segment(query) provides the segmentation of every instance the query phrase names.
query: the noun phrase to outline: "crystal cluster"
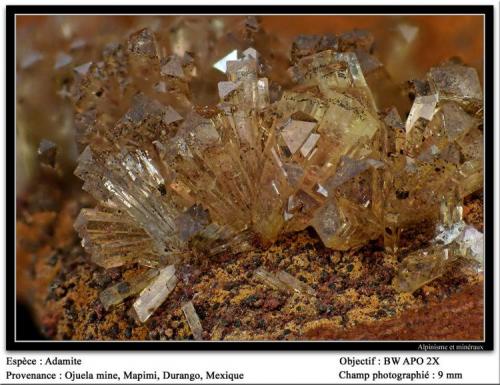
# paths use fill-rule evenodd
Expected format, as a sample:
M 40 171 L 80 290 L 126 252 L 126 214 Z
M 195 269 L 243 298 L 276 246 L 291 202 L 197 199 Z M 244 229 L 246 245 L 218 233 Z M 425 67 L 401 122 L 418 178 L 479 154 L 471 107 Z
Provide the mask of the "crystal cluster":
M 371 240 L 383 239 L 387 255 L 403 253 L 400 237 L 407 230 L 425 221 L 432 221 L 437 231 L 428 249 L 411 251 L 403 260 L 394 283 L 399 290 L 412 291 L 440 275 L 456 260 L 474 261 L 479 269 L 482 262 L 482 234 L 462 221 L 462 198 L 482 188 L 482 91 L 476 70 L 454 60 L 432 68 L 424 79 L 409 81 L 406 91 L 414 101 L 405 121 L 396 107 L 380 110 L 368 78 L 384 68 L 371 53 L 373 39 L 368 32 L 356 31 L 337 36 L 301 36 L 293 43 L 289 68 L 281 84 L 273 78 L 279 59 L 251 46 L 260 27 L 253 17 L 246 22 L 247 35 L 223 56 L 210 63 L 202 62 L 196 47 L 185 47 L 182 38 L 192 27 L 181 25 L 170 34 L 175 43 L 166 43 L 157 33 L 144 28 L 130 35 L 128 41 L 105 46 L 97 62 L 81 63 L 74 68 L 74 82 L 71 93 L 75 108 L 78 139 L 82 150 L 75 174 L 83 180 L 83 186 L 99 203 L 94 209 L 83 209 L 74 225 L 96 264 L 109 268 L 137 262 L 148 270 L 101 292 L 101 300 L 107 309 L 136 294 L 132 312 L 143 323 L 164 302 L 177 283 L 176 266 L 223 253 L 236 254 L 272 244 L 282 234 L 312 227 L 327 248 L 346 250 L 362 246 Z M 274 273 L 258 268 L 254 277 L 279 290 L 292 290 L 315 296 L 314 289 L 284 271 Z M 197 105 L 196 93 L 209 65 L 225 74 L 227 79 L 218 83 L 219 104 Z M 182 307 L 196 340 L 202 337 L 201 325 L 191 301 Z M 60 56 L 61 65 L 67 65 L 67 58 Z

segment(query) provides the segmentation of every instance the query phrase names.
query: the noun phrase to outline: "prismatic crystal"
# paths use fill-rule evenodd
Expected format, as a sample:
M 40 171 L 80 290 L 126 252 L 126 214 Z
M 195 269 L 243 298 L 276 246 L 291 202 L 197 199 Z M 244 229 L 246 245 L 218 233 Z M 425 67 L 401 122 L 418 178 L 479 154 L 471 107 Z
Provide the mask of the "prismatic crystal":
M 336 36 L 301 36 L 294 41 L 289 60 L 277 52 L 272 56 L 273 39 L 263 32 L 255 18 L 248 18 L 241 37 L 229 39 L 219 35 L 219 57 L 195 40 L 198 28 L 216 28 L 182 18 L 169 33 L 144 29 L 131 34 L 127 41 L 106 45 L 97 61 L 80 64 L 74 68 L 71 95 L 75 107 L 77 134 L 82 151 L 75 174 L 84 181 L 83 188 L 97 200 L 97 207 L 83 209 L 75 224 L 83 245 L 97 264 L 107 269 L 135 262 L 145 267 L 141 272 L 103 291 L 100 298 L 106 309 L 136 295 L 131 311 L 143 323 L 167 299 L 179 280 L 178 269 L 191 261 L 211 258 L 222 253 L 235 255 L 271 245 L 283 234 L 312 227 L 326 247 L 337 250 L 350 250 L 373 240 L 383 240 L 386 256 L 400 256 L 399 271 L 393 283 L 398 290 L 412 292 L 442 274 L 455 262 L 465 261 L 478 270 L 482 269 L 483 234 L 462 220 L 462 198 L 482 188 L 483 174 L 482 90 L 476 70 L 454 59 L 431 68 L 425 78 L 409 81 L 405 91 L 413 100 L 409 115 L 401 117 L 397 107 L 379 107 L 377 86 L 367 85 L 390 81 L 381 63 L 370 53 L 373 39 L 369 33 L 356 31 Z M 272 272 L 259 267 L 253 277 L 280 291 L 294 290 L 315 296 L 314 289 L 285 271 Z M 431 222 L 436 232 L 423 249 L 407 250 L 401 242 L 401 234 L 424 221 Z M 201 324 L 191 301 L 181 306 L 196 339 L 202 336 Z M 213 67 L 227 76 L 215 89 L 204 90 L 203 82 Z M 218 104 L 200 103 L 216 91 L 219 99 Z M 68 65 L 68 57 L 60 57 L 60 65 Z

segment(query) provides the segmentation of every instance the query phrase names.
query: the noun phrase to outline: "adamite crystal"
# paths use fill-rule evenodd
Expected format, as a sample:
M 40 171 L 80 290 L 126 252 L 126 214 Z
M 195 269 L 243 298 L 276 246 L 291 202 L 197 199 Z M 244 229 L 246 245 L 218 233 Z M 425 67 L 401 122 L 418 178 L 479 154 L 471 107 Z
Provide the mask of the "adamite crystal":
M 362 246 L 371 240 L 383 239 L 386 254 L 402 256 L 401 234 L 427 220 L 437 229 L 428 249 L 413 251 L 403 256 L 395 287 L 409 292 L 438 277 L 457 260 L 469 260 L 480 266 L 482 257 L 482 235 L 463 222 L 461 212 L 462 197 L 482 188 L 482 93 L 476 70 L 454 61 L 432 68 L 424 79 L 411 82 L 413 103 L 405 122 L 395 107 L 379 111 L 367 76 L 378 76 L 374 84 L 380 84 L 383 65 L 369 52 L 374 41 L 369 33 L 358 31 L 337 36 L 300 37 L 293 43 L 289 73 L 291 84 L 278 94 L 269 64 L 278 61 L 241 40 L 212 62 L 200 61 L 211 55 L 189 38 L 196 30 L 210 27 L 185 19 L 171 34 L 170 50 L 161 33 L 145 29 L 132 34 L 127 42 L 107 45 L 99 62 L 76 67 L 73 92 L 79 141 L 83 148 L 75 174 L 85 182 L 83 186 L 99 203 L 95 209 L 83 209 L 74 225 L 96 264 L 108 268 L 136 262 L 150 269 L 138 276 L 106 289 L 100 297 L 106 309 L 140 292 L 132 308 L 136 318 L 144 323 L 176 287 L 176 267 L 194 258 L 206 259 L 221 253 L 236 254 L 272 244 L 283 234 L 313 227 L 325 246 L 342 251 Z M 254 278 L 276 289 L 315 295 L 313 288 L 283 270 L 273 274 L 261 267 L 255 271 Z M 218 83 L 219 104 L 210 106 L 196 105 L 193 95 L 209 65 L 228 78 Z M 182 307 L 196 340 L 202 337 L 201 323 L 191 301 Z M 247 34 L 258 33 L 252 27 Z
M 39 159 L 41 163 L 52 168 L 54 168 L 56 164 L 57 148 L 56 144 L 45 139 L 39 143 L 38 153 Z

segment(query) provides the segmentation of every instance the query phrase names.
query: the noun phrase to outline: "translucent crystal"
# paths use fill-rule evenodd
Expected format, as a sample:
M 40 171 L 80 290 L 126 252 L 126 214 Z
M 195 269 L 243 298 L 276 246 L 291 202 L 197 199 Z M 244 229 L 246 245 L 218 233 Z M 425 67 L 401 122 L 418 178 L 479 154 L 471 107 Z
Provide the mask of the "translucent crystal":
M 178 78 L 184 78 L 185 74 L 182 66 L 182 62 L 181 58 L 175 55 L 173 55 L 161 61 L 161 74 Z
M 80 75 L 86 75 L 88 72 L 92 63 L 93 62 L 89 62 L 80 65 L 74 68 L 73 70 Z
M 237 50 L 233 50 L 221 59 L 214 64 L 213 67 L 220 71 L 224 73 L 226 73 L 227 69 L 227 62 L 229 61 L 233 61 L 238 59 L 238 52 Z
M 71 42 L 70 47 L 69 45 L 70 50 L 77 50 L 85 47 L 89 44 L 88 43 L 85 39 L 79 38 L 77 38 Z
M 129 49 L 132 53 L 143 56 L 153 57 L 157 57 L 157 50 L 154 35 L 149 29 L 145 28 L 131 35 L 129 39 Z
M 294 62 L 303 57 L 311 55 L 316 53 L 322 37 L 315 35 L 301 35 L 295 39 L 292 45 L 291 54 L 293 63 Z
M 37 51 L 31 51 L 24 55 L 24 56 L 21 61 L 20 65 L 22 69 L 26 69 L 43 59 L 43 54 Z
M 467 226 L 460 231 L 452 241 L 445 245 L 436 243 L 425 250 L 419 250 L 406 256 L 399 269 L 398 275 L 394 281 L 396 288 L 402 291 L 412 292 L 429 282 L 441 276 L 457 261 L 462 260 L 466 262 L 473 263 L 477 271 L 481 271 L 483 264 L 483 235 L 473 227 Z
M 227 68 L 226 70 L 229 80 L 232 81 L 256 80 L 257 74 L 257 64 L 256 60 L 252 59 L 244 59 L 240 60 L 228 61 L 226 63 Z
M 268 271 L 264 268 L 263 267 L 259 267 L 254 273 L 254 277 L 259 280 L 273 288 L 279 290 L 286 292 L 290 289 L 289 288 L 284 282 L 280 280 L 273 274 Z
M 279 271 L 277 275 L 277 278 L 286 285 L 294 290 L 298 292 L 303 293 L 310 295 L 315 295 L 315 291 L 310 286 L 294 277 L 288 273 L 284 271 Z
M 433 95 L 416 96 L 415 100 L 406 122 L 406 130 L 407 136 L 421 118 L 422 119 L 429 121 L 431 120 L 435 112 L 436 105 L 438 100 L 438 94 L 431 94 Z
M 428 78 L 432 82 L 439 94 L 439 98 L 443 100 L 450 100 L 458 102 L 467 107 L 477 108 L 482 101 L 482 93 L 481 86 L 477 72 L 474 68 L 460 64 L 451 62 L 438 67 L 431 68 L 428 74 Z
M 384 236 L 387 251 L 398 252 L 398 240 L 401 232 L 427 220 L 437 221 L 441 199 L 457 188 L 459 197 L 450 204 L 460 206 L 461 198 L 481 188 L 482 184 L 482 148 L 483 134 L 479 127 L 481 115 L 476 112 L 480 99 L 457 97 L 450 97 L 451 93 L 458 96 L 459 88 L 446 85 L 446 79 L 451 82 L 467 81 L 465 74 L 471 75 L 476 72 L 462 65 L 454 64 L 446 64 L 431 70 L 427 76 L 430 81 L 413 81 L 412 86 L 415 99 L 406 123 L 406 130 L 402 129 L 400 120 L 394 110 L 386 112 L 384 120 L 386 127 L 384 140 L 386 152 L 389 156 L 384 174 Z M 448 235 L 444 233 L 436 237 Z
M 461 250 L 462 255 L 464 255 L 476 261 L 478 271 L 482 271 L 484 266 L 484 235 L 473 226 L 465 226 L 462 232 L 457 238 L 457 242 Z
M 483 187 L 483 163 L 482 159 L 477 159 L 464 162 L 460 167 L 459 172 L 462 179 L 462 187 L 463 195 L 466 196 L 473 193 L 479 189 Z
M 248 48 L 242 52 L 243 57 L 246 59 L 252 59 L 257 61 L 258 59 L 258 53 L 254 48 L 250 47 Z
M 397 289 L 401 291 L 413 292 L 427 283 L 437 278 L 443 274 L 448 266 L 454 261 L 454 256 L 451 254 L 449 249 L 442 246 L 434 246 L 425 250 L 420 250 L 410 254 L 404 259 L 399 268 L 398 274 L 394 282 Z
M 44 164 L 50 167 L 55 167 L 56 161 L 57 149 L 57 145 L 49 140 L 43 139 L 40 143 L 38 149 L 38 153 L 40 161 Z
M 142 274 L 131 277 L 129 280 L 124 280 L 106 289 L 100 293 L 99 298 L 105 309 L 108 310 L 112 306 L 121 303 L 125 299 L 142 291 L 152 279 L 156 277 L 160 272 L 156 269 L 151 269 Z
M 281 135 L 287 146 L 289 151 L 292 155 L 296 153 L 309 136 L 309 135 L 313 129 L 317 124 L 316 122 L 306 122 L 291 119 L 285 123 L 281 130 Z M 308 147 L 312 148 L 313 146 L 309 145 Z M 309 153 L 310 151 L 306 152 Z
M 339 53 L 328 50 L 313 55 L 305 57 L 298 62 L 291 70 L 295 80 L 303 84 L 316 84 L 323 83 L 324 86 L 345 88 L 350 87 L 366 87 L 365 81 L 355 54 L 351 52 L 345 53 Z
M 276 274 L 271 273 L 264 268 L 260 266 L 254 273 L 254 277 L 275 289 L 286 292 L 292 292 L 294 291 L 314 296 L 316 294 L 314 290 L 310 286 L 294 277 L 288 273 L 284 271 L 280 271 Z
M 362 147 L 362 143 L 372 140 L 379 129 L 379 124 L 368 108 L 355 98 L 329 89 L 327 98 L 321 99 L 306 93 L 285 93 L 277 106 L 278 111 L 282 117 L 278 124 L 274 135 L 268 143 L 264 153 L 265 158 L 261 176 L 261 185 L 259 205 L 256 211 L 258 230 L 264 239 L 273 240 L 286 220 L 288 230 L 301 230 L 310 224 L 321 227 L 322 220 L 313 221 L 314 211 L 320 207 L 324 199 L 316 193 L 316 183 L 322 183 L 335 173 L 342 156 L 350 152 L 355 152 L 357 147 Z M 286 210 L 290 197 L 303 203 L 294 205 L 296 214 Z M 316 229 L 320 234 L 322 229 Z
M 402 24 L 398 24 L 397 28 L 400 33 L 404 39 L 407 43 L 410 43 L 414 41 L 420 29 L 416 26 L 404 23 L 400 23 Z
M 182 247 L 176 235 L 174 219 L 178 214 L 178 209 L 170 202 L 163 199 L 161 187 L 166 184 L 159 170 L 150 157 L 148 152 L 141 150 L 130 152 L 123 150 L 118 153 L 98 154 L 88 147 L 81 155 L 75 174 L 85 181 L 83 188 L 93 194 L 96 198 L 108 203 L 126 213 L 138 223 L 155 242 L 155 252 L 161 255 L 168 251 L 175 251 Z
M 362 49 L 368 51 L 372 49 L 374 42 L 374 36 L 370 31 L 362 29 L 355 29 L 343 33 L 338 36 L 339 42 L 339 49 L 343 50 L 356 49 Z
M 57 55 L 55 65 L 54 63 L 54 68 L 57 69 L 64 67 L 72 62 L 73 60 L 72 56 L 69 55 L 65 53 L 62 52 Z
M 373 55 L 364 50 L 355 50 L 356 56 L 359 61 L 360 67 L 362 71 L 365 76 L 370 75 L 370 77 L 373 77 L 372 74 L 383 68 L 383 64 Z M 384 81 L 389 82 L 389 79 L 385 78 Z M 381 86 L 376 88 L 382 88 Z
M 175 274 L 175 267 L 171 265 L 162 269 L 157 276 L 141 293 L 133 305 L 134 314 L 140 322 L 145 322 L 152 314 L 165 300 L 174 289 L 178 280 Z
M 218 84 L 219 94 L 220 98 L 224 100 L 226 97 L 238 89 L 240 85 L 234 82 L 229 81 L 225 81 L 223 82 L 219 82 Z
M 428 248 L 410 253 L 403 259 L 397 276 L 394 281 L 395 285 L 399 290 L 412 292 L 427 283 L 441 276 L 457 261 L 462 261 L 473 265 L 477 271 L 481 271 L 483 260 L 483 235 L 473 227 L 465 224 L 462 218 L 462 208 L 460 192 L 453 188 L 443 193 L 440 205 L 440 215 L 436 230 L 436 235 L 431 244 Z
M 192 333 L 195 340 L 202 340 L 202 335 L 203 329 L 199 318 L 194 307 L 193 302 L 189 301 L 182 306 L 182 309 L 187 321 Z
M 82 245 L 92 256 L 93 262 L 103 267 L 108 268 L 119 266 L 132 262 L 138 262 L 150 266 L 156 266 L 165 258 L 167 258 L 168 254 L 161 257 L 163 253 L 157 252 L 155 243 L 152 238 L 129 217 L 121 212 L 113 210 L 82 209 L 78 217 L 75 222 L 74 226 L 82 240 Z
M 299 60 L 289 71 L 293 79 L 297 82 L 305 86 L 317 86 L 322 93 L 329 98 L 331 91 L 343 90 L 347 89 L 349 93 L 364 103 L 368 109 L 376 110 L 372 94 L 368 87 L 355 52 L 336 52 L 329 50 L 325 50 L 310 56 L 307 56 Z
M 474 127 L 478 126 L 478 120 L 467 113 L 456 103 L 443 103 L 438 112 L 442 114 L 442 124 L 447 135 L 447 139 L 450 141 L 460 140 L 465 135 Z
M 183 118 L 181 115 L 170 106 L 166 106 L 165 113 L 163 117 L 163 122 L 168 125 L 169 124 L 182 120 Z

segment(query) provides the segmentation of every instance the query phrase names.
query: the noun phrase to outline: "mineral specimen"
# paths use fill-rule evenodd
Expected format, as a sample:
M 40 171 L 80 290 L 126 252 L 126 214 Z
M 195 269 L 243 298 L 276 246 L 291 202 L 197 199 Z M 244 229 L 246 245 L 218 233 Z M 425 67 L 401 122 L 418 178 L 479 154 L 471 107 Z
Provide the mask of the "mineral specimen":
M 171 265 L 162 269 L 152 283 L 147 286 L 141 293 L 133 305 L 133 314 L 140 322 L 145 322 L 151 315 L 165 300 L 175 287 L 178 278 L 175 275 L 175 267 Z
M 106 310 L 112 306 L 121 303 L 125 299 L 142 291 L 151 280 L 156 277 L 160 272 L 156 269 L 150 269 L 144 273 L 133 277 L 128 281 L 123 281 L 102 291 L 100 295 L 100 300 Z
M 405 122 L 396 108 L 380 109 L 369 85 L 371 76 L 378 76 L 372 84 L 388 79 L 382 64 L 371 53 L 373 38 L 368 32 L 356 31 L 336 36 L 301 36 L 293 43 L 288 78 L 282 93 L 274 76 L 280 60 L 267 54 L 268 36 L 262 34 L 255 20 L 245 24 L 245 36 L 232 44 L 221 38 L 228 51 L 209 62 L 210 53 L 187 37 L 206 27 L 193 20 L 182 19 L 167 38 L 159 31 L 143 29 L 131 34 L 127 42 L 106 45 L 98 61 L 77 63 L 65 54 L 58 55 L 55 68 L 76 64 L 71 95 L 75 106 L 77 134 L 82 150 L 75 174 L 84 181 L 83 187 L 99 202 L 96 208 L 82 210 L 75 226 L 94 262 L 106 268 L 136 263 L 151 269 L 105 290 L 100 297 L 106 309 L 140 292 L 133 306 L 134 316 L 144 323 L 174 289 L 178 279 L 173 267 L 222 254 L 236 254 L 272 244 L 283 234 L 312 227 L 328 248 L 343 250 L 359 247 L 371 240 L 383 239 L 386 254 L 403 258 L 394 287 L 411 292 L 444 273 L 456 260 L 472 261 L 480 267 L 482 256 L 482 234 L 463 223 L 461 210 L 462 198 L 482 187 L 482 92 L 476 70 L 454 60 L 432 68 L 425 78 L 409 82 L 413 104 Z M 315 295 L 314 289 L 283 270 L 274 274 L 260 267 L 253 276 L 276 289 Z M 401 242 L 401 234 L 425 221 L 432 221 L 437 233 L 426 249 L 407 252 Z M 218 82 L 219 103 L 211 106 L 195 103 L 208 65 L 225 74 L 228 80 Z M 182 307 L 195 339 L 201 339 L 202 327 L 192 301 Z M 411 40 L 415 30 L 401 32 Z
M 441 209 L 441 221 L 437 228 L 437 234 L 429 248 L 408 254 L 402 263 L 398 275 L 395 280 L 395 284 L 398 289 L 405 291 L 414 291 L 426 283 L 440 276 L 451 265 L 460 260 L 466 261 L 471 264 L 480 272 L 483 267 L 483 235 L 473 227 L 465 224 L 462 220 L 462 215 L 460 203 L 443 201 Z
M 56 144 L 48 140 L 44 139 L 40 143 L 38 150 L 39 159 L 41 163 L 46 165 L 54 169 L 56 162 L 57 148 Z
M 195 340 L 201 340 L 203 331 L 200 320 L 198 316 L 194 307 L 193 303 L 190 301 L 183 305 L 182 308 L 192 333 Z
M 278 290 L 285 292 L 289 292 L 294 291 L 314 296 L 316 292 L 310 286 L 294 277 L 288 273 L 284 271 L 279 271 L 276 275 L 271 273 L 265 269 L 260 267 L 254 272 L 254 276 L 268 285 Z

